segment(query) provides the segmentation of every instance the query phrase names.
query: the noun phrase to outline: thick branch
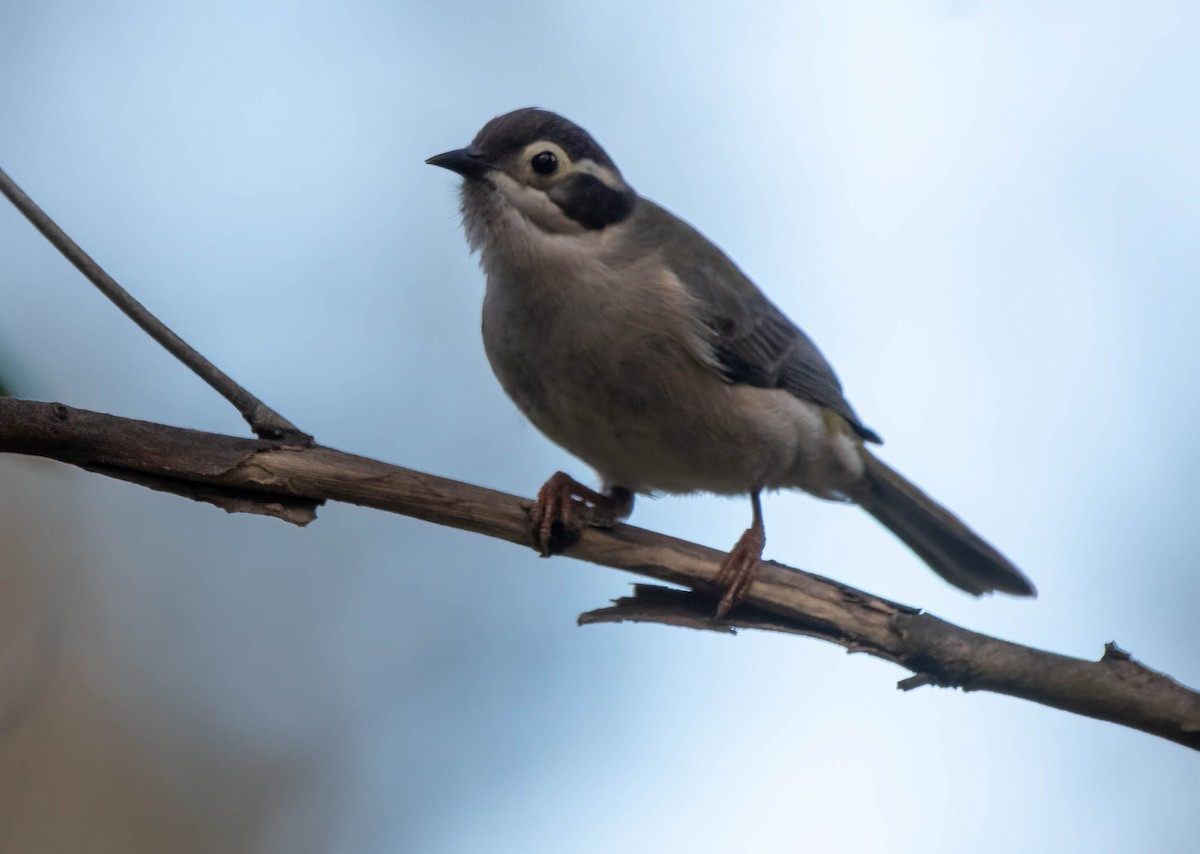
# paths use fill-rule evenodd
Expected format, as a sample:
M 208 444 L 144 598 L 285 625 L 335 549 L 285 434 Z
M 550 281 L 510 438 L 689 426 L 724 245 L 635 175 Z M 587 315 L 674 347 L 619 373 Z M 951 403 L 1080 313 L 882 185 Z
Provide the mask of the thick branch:
M 715 620 L 711 595 L 722 554 L 712 549 L 622 524 L 610 531 L 588 529 L 567 552 L 568 556 L 691 588 L 691 592 L 639 586 L 634 597 L 581 617 L 581 622 L 644 620 L 720 630 L 749 627 L 810 635 L 902 665 L 916 674 L 900 684 L 906 688 L 929 684 L 1002 693 L 1141 730 L 1200 750 L 1200 695 L 1143 666 L 1111 644 L 1098 662 L 1074 659 L 975 633 L 913 609 L 805 572 L 764 561 L 743 605 L 726 620 Z M 31 401 L 0 400 L 0 450 L 48 457 L 173 492 L 209 501 L 214 493 L 230 499 L 221 505 L 232 511 L 278 505 L 311 508 L 325 499 L 355 503 L 530 545 L 528 503 L 517 497 L 318 446 L 294 446 L 199 432 Z
M 269 407 L 213 364 L 163 323 L 130 294 L 56 224 L 6 173 L 0 168 L 0 192 L 90 281 L 124 313 L 157 342 L 238 409 L 256 435 L 263 438 L 286 439 L 290 441 L 310 441 L 311 437 L 301 431 L 281 415 Z

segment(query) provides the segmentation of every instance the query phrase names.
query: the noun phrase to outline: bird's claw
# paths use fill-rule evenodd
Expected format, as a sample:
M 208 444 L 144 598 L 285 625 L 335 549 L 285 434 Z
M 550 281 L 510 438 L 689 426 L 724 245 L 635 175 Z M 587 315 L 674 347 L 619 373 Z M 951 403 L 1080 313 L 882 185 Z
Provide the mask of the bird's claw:
M 579 510 L 585 507 L 583 501 L 575 497 L 574 491 L 575 481 L 563 472 L 555 472 L 539 490 L 531 512 L 532 532 L 534 546 L 544 558 L 562 551 L 577 540 L 582 527 Z
M 716 585 L 724 591 L 716 609 L 717 619 L 723 619 L 735 605 L 743 599 L 755 577 L 758 564 L 765 546 L 765 535 L 761 527 L 752 527 L 746 530 L 722 563 L 716 579 Z
M 563 472 L 556 472 L 541 487 L 530 512 L 534 547 L 545 557 L 562 552 L 578 540 L 584 526 L 611 527 L 632 508 L 632 494 L 626 490 L 613 490 L 613 495 L 605 495 L 579 483 Z

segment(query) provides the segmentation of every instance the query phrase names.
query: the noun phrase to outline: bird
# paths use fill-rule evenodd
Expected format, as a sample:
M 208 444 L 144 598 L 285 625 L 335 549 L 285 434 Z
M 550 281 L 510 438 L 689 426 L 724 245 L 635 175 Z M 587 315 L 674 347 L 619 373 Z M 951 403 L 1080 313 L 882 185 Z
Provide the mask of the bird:
M 750 496 L 751 524 L 724 558 L 716 578 L 717 618 L 723 618 L 747 596 L 767 541 L 760 497 L 765 490 L 797 489 L 820 498 L 857 504 L 878 520 L 949 583 L 975 596 L 995 591 L 1035 597 L 1035 587 L 1009 560 L 949 511 L 881 460 L 870 447 L 882 442 L 848 403 L 836 373 L 811 339 L 764 294 L 721 249 L 685 221 L 635 191 L 600 144 L 584 128 L 553 112 L 529 106 L 488 120 L 467 147 L 443 152 L 425 162 L 461 175 L 460 212 L 470 250 L 478 253 L 486 281 L 482 310 L 482 339 L 489 363 L 506 394 L 541 433 L 595 470 L 601 489 L 593 489 L 560 470 L 544 482 L 531 509 L 532 544 L 545 556 L 568 547 L 585 525 L 610 526 L 632 514 L 635 495 L 707 493 Z

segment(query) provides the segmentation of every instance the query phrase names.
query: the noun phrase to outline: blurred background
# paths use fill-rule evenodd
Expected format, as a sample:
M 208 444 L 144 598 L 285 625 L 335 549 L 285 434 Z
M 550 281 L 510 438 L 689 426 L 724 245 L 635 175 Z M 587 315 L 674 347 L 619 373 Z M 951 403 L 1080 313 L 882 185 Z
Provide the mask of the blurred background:
M 865 421 L 886 437 L 885 456 L 1002 547 L 1039 585 L 1038 601 L 974 600 L 948 587 L 863 513 L 788 493 L 766 499 L 767 554 L 1004 638 L 1093 659 L 1110 639 L 1186 684 L 1200 687 L 1200 526 L 1194 524 L 1200 414 L 1200 100 L 1200 13 L 1193 3 L 694 3 L 466 3 L 0 2 L 0 165 L 115 277 L 201 351 L 326 445 L 528 496 L 556 469 L 591 474 L 523 421 L 492 378 L 477 335 L 483 280 L 458 230 L 456 179 L 422 159 L 466 143 L 489 117 L 528 104 L 558 110 L 592 130 L 639 192 L 666 205 L 717 241 L 824 348 Z M 0 455 L 0 850 L 7 852 L 544 852 L 673 851 L 1108 852 L 1189 850 L 1199 830 L 1200 764 L 1193 752 L 1139 733 L 999 696 L 894 689 L 904 670 L 805 639 L 749 633 L 733 639 L 656 626 L 575 627 L 576 615 L 628 592 L 633 577 L 375 511 L 329 505 L 308 529 L 222 511 L 41 460 Z M 7 203 L 0 206 L 0 377 L 15 395 L 190 427 L 244 435 L 238 415 L 110 306 Z M 639 501 L 633 523 L 727 549 L 749 522 L 748 501 L 694 497 Z

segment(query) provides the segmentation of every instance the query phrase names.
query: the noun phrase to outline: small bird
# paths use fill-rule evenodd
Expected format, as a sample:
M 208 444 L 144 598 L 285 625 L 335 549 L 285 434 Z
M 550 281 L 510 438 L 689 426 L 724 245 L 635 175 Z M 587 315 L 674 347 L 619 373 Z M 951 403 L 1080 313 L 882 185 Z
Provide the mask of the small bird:
M 461 214 L 467 238 L 487 277 L 481 328 L 486 354 L 501 385 L 523 414 L 547 437 L 594 468 L 603 483 L 599 492 L 558 471 L 540 489 L 532 513 L 534 543 L 544 555 L 560 550 L 586 525 L 611 525 L 632 513 L 634 494 L 681 493 L 749 494 L 753 522 L 723 561 L 718 578 L 720 618 L 747 594 L 766 541 L 759 495 L 766 489 L 796 488 L 825 499 L 857 503 L 895 534 L 945 580 L 975 596 L 994 591 L 1033 597 L 1036 589 L 1016 567 L 960 520 L 875 456 L 866 445 L 882 442 L 847 402 L 835 372 L 808 336 L 789 320 L 720 249 L 687 223 L 633 190 L 601 146 L 581 127 L 554 113 L 527 107 L 491 119 L 466 148 L 444 152 L 425 161 L 461 175 Z

